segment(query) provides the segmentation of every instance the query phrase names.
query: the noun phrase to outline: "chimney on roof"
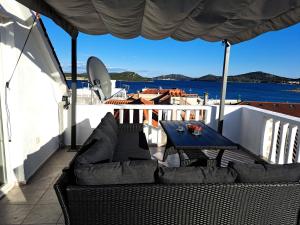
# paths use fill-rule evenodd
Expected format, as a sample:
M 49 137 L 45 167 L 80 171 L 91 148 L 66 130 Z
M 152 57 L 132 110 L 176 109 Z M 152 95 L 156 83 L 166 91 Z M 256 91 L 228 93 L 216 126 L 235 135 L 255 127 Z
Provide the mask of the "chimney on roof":
M 203 105 L 207 105 L 208 101 L 208 94 L 206 91 L 204 94 L 204 100 Z

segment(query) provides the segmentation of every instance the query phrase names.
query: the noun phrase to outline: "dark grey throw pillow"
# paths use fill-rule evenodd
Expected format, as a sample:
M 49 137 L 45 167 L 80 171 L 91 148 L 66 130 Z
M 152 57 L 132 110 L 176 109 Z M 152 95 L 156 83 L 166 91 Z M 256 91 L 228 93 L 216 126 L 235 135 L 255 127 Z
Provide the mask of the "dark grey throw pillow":
M 183 167 L 173 168 L 163 167 L 159 168 L 158 177 L 158 182 L 166 184 L 167 183 L 201 183 L 206 184 L 210 183 L 212 184 L 219 183 L 217 184 L 230 183 L 234 183 L 236 179 L 236 172 L 229 168 L 207 167 Z
M 113 143 L 117 144 L 118 140 L 118 125 L 115 119 L 111 113 L 109 112 L 104 116 L 106 117 L 102 118 L 101 122 L 94 131 L 101 130 L 110 138 Z
M 140 161 L 135 161 L 117 162 L 100 164 L 88 165 L 75 166 L 75 175 L 77 184 L 82 185 L 97 185 L 120 184 L 148 183 L 155 183 L 154 174 L 157 168 L 157 161 L 151 160 L 142 160 Z
M 249 164 L 234 162 L 229 162 L 228 166 L 236 171 L 238 176 L 237 178 L 237 182 L 248 183 L 257 183 L 264 182 L 262 183 L 279 182 L 296 182 L 300 181 L 300 164 L 289 164 L 281 165 L 259 164 Z
M 98 140 L 103 139 L 107 140 L 112 146 L 114 150 L 117 144 L 117 140 L 118 141 L 116 136 L 115 135 L 110 133 L 109 130 L 107 130 L 98 128 L 94 130 L 89 139 L 92 141 L 94 139 Z
M 107 139 L 102 138 L 99 140 L 94 140 L 90 145 L 88 149 L 86 150 L 81 154 L 76 157 L 76 163 L 83 164 L 93 164 L 103 162 L 111 162 L 113 157 L 114 150 L 112 145 L 111 144 Z
M 112 127 L 112 129 L 116 132 L 114 133 L 118 133 L 118 124 L 112 113 L 108 112 L 102 119 L 100 124 L 99 124 L 97 128 L 98 128 L 102 125 L 106 125 L 104 126 L 108 125 Z

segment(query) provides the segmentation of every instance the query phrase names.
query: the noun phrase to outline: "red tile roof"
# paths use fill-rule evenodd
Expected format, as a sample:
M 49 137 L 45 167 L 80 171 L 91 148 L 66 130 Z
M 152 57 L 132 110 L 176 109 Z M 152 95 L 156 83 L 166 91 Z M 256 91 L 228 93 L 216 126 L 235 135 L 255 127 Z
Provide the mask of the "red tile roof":
M 145 89 L 141 92 L 139 93 L 141 94 L 163 94 L 169 91 L 168 89 Z
M 299 117 L 300 117 L 300 103 L 284 103 L 266 102 L 259 102 L 246 101 L 242 102 L 238 105 L 247 105 L 256 107 L 276 112 L 281 113 L 292 116 Z
M 114 99 L 110 99 L 106 101 L 105 104 L 113 104 L 117 105 L 122 104 L 129 104 L 133 102 L 133 100 L 122 100 Z
M 168 93 L 173 97 L 178 97 L 185 96 L 189 95 L 185 93 L 185 91 L 181 89 L 177 89 L 178 88 L 174 89 L 146 89 L 139 93 L 142 94 L 164 94 Z M 190 95 L 195 95 L 193 94 L 188 94 Z

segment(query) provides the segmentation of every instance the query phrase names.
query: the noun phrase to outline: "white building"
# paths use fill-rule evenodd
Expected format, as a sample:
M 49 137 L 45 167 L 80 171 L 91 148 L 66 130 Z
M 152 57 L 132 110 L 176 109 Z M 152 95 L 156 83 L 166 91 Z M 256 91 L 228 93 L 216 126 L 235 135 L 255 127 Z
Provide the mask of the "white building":
M 1 191 L 4 192 L 17 182 L 25 183 L 32 176 L 48 157 L 60 147 L 61 143 L 61 135 L 64 129 L 62 124 L 63 118 L 63 108 L 62 97 L 67 89 L 63 74 L 46 33 L 39 20 L 34 21 L 35 15 L 27 8 L 15 1 L 7 0 L 2 0 L 0 7 L 0 99 L 1 102 L 0 116 L 0 179 Z M 23 50 L 27 36 L 29 37 Z M 6 87 L 7 81 L 9 85 Z

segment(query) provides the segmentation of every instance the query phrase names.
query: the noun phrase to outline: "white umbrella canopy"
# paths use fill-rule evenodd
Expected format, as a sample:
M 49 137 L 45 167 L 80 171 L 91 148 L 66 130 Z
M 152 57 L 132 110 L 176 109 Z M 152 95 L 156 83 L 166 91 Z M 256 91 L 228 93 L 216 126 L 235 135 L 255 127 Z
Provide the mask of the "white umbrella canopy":
M 17 0 L 17 1 L 34 10 L 51 18 L 60 26 L 68 32 L 72 37 L 76 37 L 79 32 L 90 34 L 111 34 L 120 38 L 134 38 L 138 36 L 142 36 L 148 39 L 156 40 L 170 37 L 177 40 L 183 41 L 187 41 L 199 38 L 208 41 L 217 41 L 226 40 L 232 44 L 248 40 L 268 31 L 281 29 L 300 22 L 300 0 L 69 0 L 65 1 L 49 0 Z

